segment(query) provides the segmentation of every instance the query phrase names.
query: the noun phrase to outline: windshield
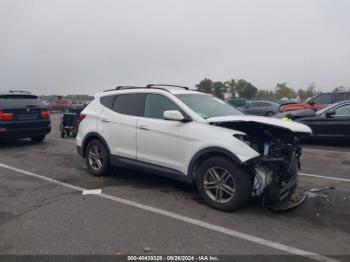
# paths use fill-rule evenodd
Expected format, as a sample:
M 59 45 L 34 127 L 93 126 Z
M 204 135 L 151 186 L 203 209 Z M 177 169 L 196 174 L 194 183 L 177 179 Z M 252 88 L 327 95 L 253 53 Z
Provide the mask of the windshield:
M 227 116 L 236 115 L 245 115 L 242 112 L 219 99 L 210 95 L 202 94 L 178 94 L 177 97 L 195 112 L 202 117 L 206 119 L 213 117 Z
M 322 108 L 317 111 L 316 112 L 317 115 L 321 115 L 326 112 L 331 108 L 334 107 L 334 104 L 332 104 L 327 106 L 326 106 Z

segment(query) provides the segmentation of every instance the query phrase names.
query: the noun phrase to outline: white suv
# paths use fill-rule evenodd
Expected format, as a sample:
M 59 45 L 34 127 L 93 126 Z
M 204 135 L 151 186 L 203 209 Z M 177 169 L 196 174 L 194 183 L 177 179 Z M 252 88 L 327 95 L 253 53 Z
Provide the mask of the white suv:
M 121 87 L 96 94 L 94 100 L 83 110 L 76 143 L 79 154 L 85 158 L 89 171 L 96 176 L 107 175 L 112 166 L 130 167 L 196 184 L 199 193 L 206 203 L 215 208 L 226 211 L 237 209 L 245 204 L 250 196 L 259 196 L 266 201 L 275 205 L 281 204 L 283 200 L 287 199 L 296 188 L 297 172 L 301 150 L 297 142 L 298 137 L 311 134 L 311 129 L 303 124 L 265 117 L 249 116 L 213 96 L 178 86 L 162 85 L 149 85 L 145 87 Z

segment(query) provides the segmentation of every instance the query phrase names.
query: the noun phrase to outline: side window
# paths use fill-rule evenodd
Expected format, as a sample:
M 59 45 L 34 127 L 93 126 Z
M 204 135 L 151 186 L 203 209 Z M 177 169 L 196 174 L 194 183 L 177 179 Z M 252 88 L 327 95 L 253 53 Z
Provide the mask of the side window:
M 269 107 L 270 105 L 270 104 L 265 102 L 261 102 L 261 107 Z
M 252 103 L 248 104 L 248 107 L 252 108 L 259 107 L 259 102 L 255 102 L 257 103 Z
M 115 95 L 111 95 L 109 96 L 104 96 L 100 98 L 100 100 L 101 104 L 108 108 L 112 109 L 113 103 L 113 101 L 115 97 Z
M 152 118 L 163 119 L 163 115 L 164 111 L 173 110 L 181 111 L 177 105 L 165 96 L 157 94 L 148 94 L 147 96 L 146 94 L 145 105 L 144 116 L 150 118 Z
M 268 104 L 264 102 L 257 102 L 253 103 L 253 106 L 251 107 L 260 107 L 258 108 L 263 107 L 269 106 L 268 105 Z
M 336 114 L 336 116 L 350 116 L 350 105 L 346 105 L 341 107 L 340 107 L 335 110 Z
M 314 102 L 316 104 L 331 104 L 332 102 L 332 95 L 330 94 L 322 94 L 324 95 L 320 95 L 316 97 L 312 100 L 309 102 Z
M 350 100 L 350 93 L 336 93 L 335 96 L 335 100 L 336 100 L 335 102 L 347 100 Z
M 112 110 L 121 114 L 136 116 L 141 116 L 143 115 L 144 95 L 145 94 L 124 94 L 120 95 L 117 95 L 113 103 Z

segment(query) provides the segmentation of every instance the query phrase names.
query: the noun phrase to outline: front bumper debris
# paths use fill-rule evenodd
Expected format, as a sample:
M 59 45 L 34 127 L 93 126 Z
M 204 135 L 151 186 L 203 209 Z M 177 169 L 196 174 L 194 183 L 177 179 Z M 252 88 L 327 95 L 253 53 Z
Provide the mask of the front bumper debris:
M 299 206 L 306 200 L 308 196 L 307 192 L 303 191 L 297 192 L 299 191 L 292 193 L 289 198 L 286 199 L 277 203 L 269 203 L 268 202 L 267 207 L 274 211 L 285 211 Z

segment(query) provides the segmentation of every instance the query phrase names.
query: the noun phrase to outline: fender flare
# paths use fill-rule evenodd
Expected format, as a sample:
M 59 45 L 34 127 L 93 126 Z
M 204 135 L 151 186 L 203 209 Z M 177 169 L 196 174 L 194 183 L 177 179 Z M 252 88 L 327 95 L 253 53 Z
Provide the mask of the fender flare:
M 193 175 L 193 170 L 194 166 L 198 159 L 206 154 L 215 154 L 215 153 L 227 156 L 229 158 L 236 164 L 238 165 L 242 165 L 243 164 L 241 160 L 233 153 L 226 149 L 219 147 L 214 147 L 209 147 L 202 149 L 195 154 L 192 158 L 188 167 L 187 173 L 190 177 L 193 182 L 195 178 Z
M 103 143 L 106 148 L 108 152 L 108 155 L 111 156 L 111 152 L 109 147 L 105 139 L 99 134 L 95 132 L 89 132 L 84 138 L 82 142 L 82 155 L 85 159 L 85 150 L 87 145 L 86 141 L 90 140 L 91 137 L 96 137 Z

